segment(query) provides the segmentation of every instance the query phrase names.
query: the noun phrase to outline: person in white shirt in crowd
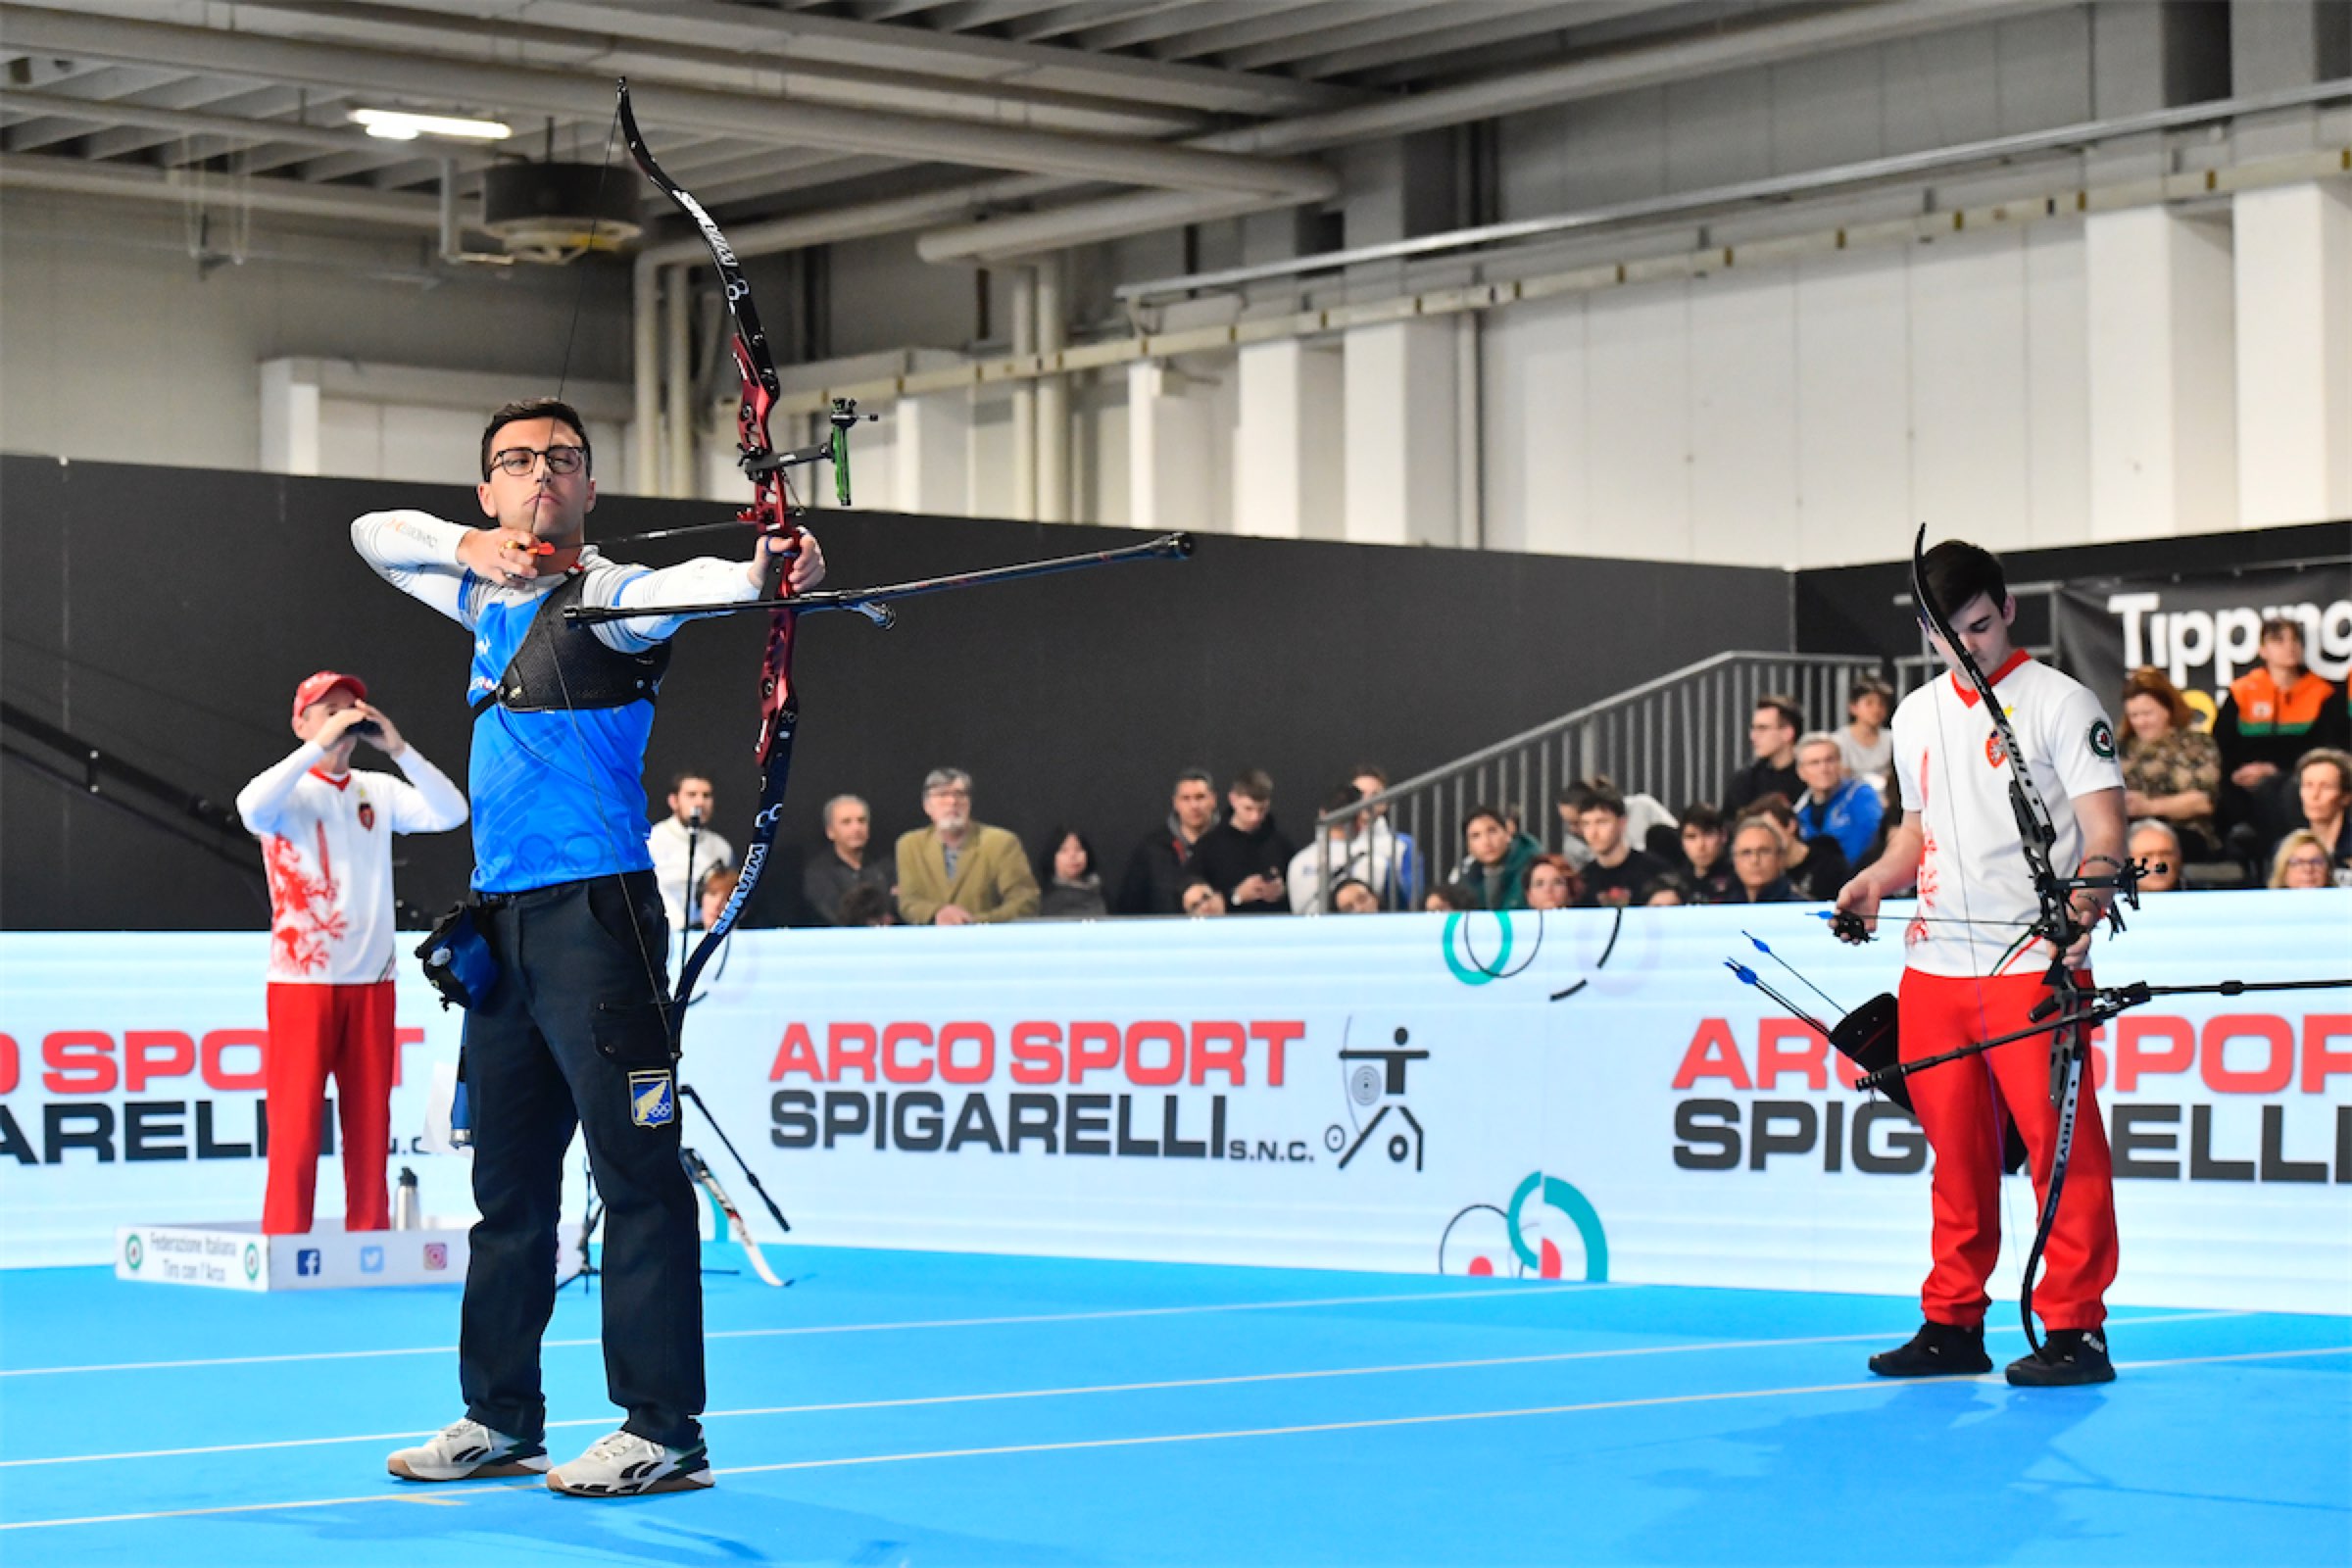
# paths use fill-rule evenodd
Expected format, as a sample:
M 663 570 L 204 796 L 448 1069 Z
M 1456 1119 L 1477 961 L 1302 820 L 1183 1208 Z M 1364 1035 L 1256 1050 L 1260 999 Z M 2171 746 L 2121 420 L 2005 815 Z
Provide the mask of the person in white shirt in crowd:
M 1891 774 L 1892 738 L 1887 726 L 1894 704 L 1894 692 L 1888 684 L 1875 675 L 1864 675 L 1850 687 L 1847 710 L 1850 721 L 1834 735 L 1848 777 L 1866 782 L 1875 790 L 1883 790 Z
M 649 830 L 648 843 L 664 909 L 673 930 L 684 931 L 701 925 L 699 908 L 690 909 L 687 888 L 690 874 L 698 884 L 709 871 L 733 864 L 732 845 L 709 826 L 715 814 L 714 787 L 707 775 L 684 771 L 673 778 L 666 802 L 670 814 Z
M 2146 863 L 2147 869 L 2138 881 L 2138 890 L 2142 893 L 2180 890 L 2182 853 L 2181 840 L 2171 824 L 2159 818 L 2147 817 L 2131 824 L 2126 857 Z
M 1292 911 L 1300 914 L 1324 913 L 1328 905 L 1323 897 L 1325 861 L 1328 858 L 1334 889 L 1344 879 L 1351 879 L 1377 890 L 1396 883 L 1397 837 L 1385 821 L 1360 810 L 1345 820 L 1332 823 L 1324 829 L 1323 842 L 1311 843 L 1292 857 L 1284 879 Z M 1323 799 L 1319 814 L 1326 817 L 1353 807 L 1364 797 L 1359 781 L 1338 785 Z
M 235 799 L 240 819 L 261 841 L 273 909 L 268 979 L 267 1105 L 270 1132 L 263 1228 L 270 1236 L 311 1231 L 326 1080 L 335 1079 L 344 1172 L 346 1231 L 388 1230 L 389 1093 L 396 1069 L 392 836 L 453 830 L 467 821 L 467 801 L 453 782 L 405 741 L 390 719 L 366 701 L 367 687 L 356 677 L 324 669 L 303 680 L 293 698 L 292 726 L 300 744 L 288 756 L 251 780 Z M 353 752 L 363 739 L 382 750 L 406 777 L 350 768 Z
M 1410 907 L 1411 891 L 1421 877 L 1419 846 L 1412 835 L 1397 831 L 1390 820 L 1388 804 L 1383 803 L 1369 808 L 1361 819 L 1367 824 L 1363 830 L 1378 848 L 1384 837 L 1394 845 L 1388 854 L 1389 879 L 1372 884 L 1385 908 L 1400 910 Z M 1382 765 L 1366 762 L 1357 766 L 1351 782 L 1366 800 L 1388 791 L 1391 777 Z

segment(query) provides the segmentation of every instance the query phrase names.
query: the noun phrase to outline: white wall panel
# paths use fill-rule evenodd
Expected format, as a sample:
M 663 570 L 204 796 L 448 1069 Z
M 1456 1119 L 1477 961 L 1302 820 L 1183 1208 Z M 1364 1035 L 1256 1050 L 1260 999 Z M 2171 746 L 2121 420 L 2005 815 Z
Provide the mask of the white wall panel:
M 1793 558 L 1810 564 L 1884 559 L 1890 553 L 1887 540 L 1905 530 L 1910 513 L 1910 353 L 1906 270 L 1886 256 L 1863 252 L 1809 259 L 1796 269 L 1798 542 Z
M 1725 273 L 1693 281 L 1690 288 L 1690 559 L 1768 565 L 1793 561 L 1797 551 L 1797 458 L 1794 273 L 1785 268 L 1754 274 Z
M 1582 553 L 1671 560 L 1692 559 L 1689 473 L 1690 438 L 1687 284 L 1677 281 L 1592 295 L 1588 304 L 1587 416 L 1583 445 L 1590 520 L 1578 548 Z
M 2030 541 L 2038 548 L 2078 543 L 2085 537 L 2089 514 L 2089 404 L 2088 311 L 2082 225 L 2078 221 L 2032 226 L 2024 234 L 2024 264 L 2027 284 L 2025 341 L 2028 393 L 2028 497 Z
M 1913 431 L 1913 513 L 1937 535 L 1960 534 L 1996 551 L 2028 543 L 2026 324 L 2026 281 L 2021 235 L 2012 233 L 1957 237 L 1908 251 Z

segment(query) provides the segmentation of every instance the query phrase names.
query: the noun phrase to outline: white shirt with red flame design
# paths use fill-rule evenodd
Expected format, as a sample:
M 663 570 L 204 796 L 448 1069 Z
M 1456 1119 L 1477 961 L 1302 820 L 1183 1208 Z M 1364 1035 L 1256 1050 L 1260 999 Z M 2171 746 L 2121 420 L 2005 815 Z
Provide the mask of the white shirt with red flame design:
M 307 742 L 241 789 L 236 802 L 241 820 L 261 841 L 272 903 L 272 936 L 267 978 L 272 983 L 366 984 L 392 977 L 395 961 L 391 835 L 451 830 L 467 820 L 467 803 L 458 787 L 411 746 L 395 760 L 407 777 L 354 769 L 334 778 L 319 769 L 325 751 Z
M 1906 928 L 1907 966 L 1926 974 L 1966 977 L 2043 972 L 2052 956 L 2047 942 L 2025 943 L 2023 926 L 2039 913 L 2009 795 L 2011 774 L 1989 716 L 1975 689 L 1947 672 L 1903 700 L 1891 725 L 1894 766 L 1905 811 L 1920 813 L 1925 837 L 1917 914 Z M 2051 858 L 2059 875 L 2073 875 L 2082 861 L 2082 840 L 2072 798 L 2124 787 L 2112 725 L 2095 697 L 2082 684 L 2020 652 L 1993 673 L 1993 683 L 2058 834 Z

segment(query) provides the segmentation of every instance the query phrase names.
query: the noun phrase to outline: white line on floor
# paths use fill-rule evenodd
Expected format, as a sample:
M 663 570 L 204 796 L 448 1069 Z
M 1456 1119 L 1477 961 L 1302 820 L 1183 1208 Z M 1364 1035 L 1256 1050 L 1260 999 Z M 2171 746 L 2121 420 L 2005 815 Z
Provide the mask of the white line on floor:
M 718 1473 L 726 1477 L 851 1466 L 1236 1440 L 1598 1412 L 1895 1389 L 1898 1384 L 1873 1377 L 1863 1381 L 1756 1390 L 1727 1391 L 1480 1411 L 1438 1413 L 1271 1427 L 808 1459 L 729 1468 Z M 390 1501 L 424 1500 L 404 1494 L 388 1492 L 344 1498 L 304 1499 L 21 1522 L 0 1525 L 6 1531 Z M 2352 1354 L 2352 1345 L 2123 1363 L 2124 1371 L 2303 1356 Z M 484 1491 L 542 1490 L 538 1483 L 480 1488 Z M 2000 1384 L 1998 1375 L 1951 1381 Z
M 1566 1282 L 1554 1284 L 1349 1297 L 1096 1310 L 1081 1312 L 715 1331 L 706 1334 L 708 1340 L 804 1336 L 949 1329 L 1431 1301 L 1480 1300 L 1510 1301 L 1533 1296 L 1651 1288 L 1630 1284 Z M 457 1346 L 446 1345 L 403 1348 L 300 1352 L 280 1354 L 11 1369 L 0 1369 L 0 1378 L 290 1363 L 456 1353 Z M 543 1348 L 595 1348 L 602 1344 L 599 1338 L 543 1341 Z
M 702 1419 L 710 1420 L 1105 1395 L 1277 1382 L 1463 1370 L 1715 1351 L 1896 1341 L 1899 1329 L 1843 1335 L 1707 1342 L 1648 1347 L 1630 1347 L 1402 1364 L 1283 1371 L 1105 1385 L 983 1392 L 708 1411 Z M 407 1440 L 417 1435 L 407 1431 L 309 1439 L 0 1460 L 0 1469 L 190 1456 Z M 2247 1313 L 2210 1310 L 2120 1320 L 2133 1326 L 2236 1318 Z M 614 1419 L 610 1415 L 550 1421 L 548 1430 L 608 1426 Z M 1994 1332 L 2020 1332 L 2014 1324 Z

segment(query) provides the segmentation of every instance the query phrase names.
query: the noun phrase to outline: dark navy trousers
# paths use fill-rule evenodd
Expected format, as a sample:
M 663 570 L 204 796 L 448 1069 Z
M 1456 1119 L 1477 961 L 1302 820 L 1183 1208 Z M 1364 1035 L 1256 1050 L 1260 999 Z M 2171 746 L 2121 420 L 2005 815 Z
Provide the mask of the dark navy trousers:
M 547 1417 L 540 1363 L 541 1341 L 553 1310 L 563 1161 L 575 1127 L 582 1129 L 603 1204 L 603 1338 L 610 1398 L 626 1411 L 625 1430 L 676 1447 L 695 1445 L 706 1399 L 698 1203 L 680 1160 L 680 1109 L 665 1019 L 667 927 L 653 872 L 643 870 L 489 899 L 476 920 L 501 967 L 497 984 L 466 1017 L 464 1060 L 474 1132 L 472 1185 L 481 1219 L 472 1229 L 460 1345 L 460 1384 L 468 1416 L 508 1436 L 542 1441 Z

